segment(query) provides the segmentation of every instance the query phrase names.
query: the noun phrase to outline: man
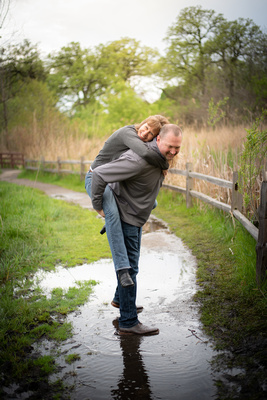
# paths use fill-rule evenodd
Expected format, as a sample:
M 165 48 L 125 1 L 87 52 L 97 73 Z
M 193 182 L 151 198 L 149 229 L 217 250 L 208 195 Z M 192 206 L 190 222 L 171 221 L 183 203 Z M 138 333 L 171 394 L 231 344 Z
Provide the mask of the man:
M 164 179 L 161 168 L 156 167 L 148 163 L 130 149 L 118 159 L 102 166 L 95 168 L 92 175 L 91 198 L 94 209 L 101 213 L 102 207 L 102 198 L 107 184 L 109 184 L 117 203 L 120 214 L 125 243 L 127 250 L 130 263 L 130 267 L 125 271 L 125 279 L 132 281 L 131 285 L 123 286 L 117 272 L 118 286 L 118 293 L 114 294 L 119 298 L 120 311 L 119 326 L 119 331 L 123 334 L 129 334 L 150 335 L 160 333 L 157 328 L 145 326 L 139 322 L 135 303 L 136 299 L 136 291 L 137 285 L 136 278 L 140 253 L 141 235 L 141 228 L 148 219 L 153 207 L 160 188 Z M 159 134 L 155 140 L 148 143 L 148 146 L 165 160 L 170 161 L 179 153 L 182 140 L 182 134 L 181 130 L 177 125 L 171 124 L 167 124 L 162 127 Z

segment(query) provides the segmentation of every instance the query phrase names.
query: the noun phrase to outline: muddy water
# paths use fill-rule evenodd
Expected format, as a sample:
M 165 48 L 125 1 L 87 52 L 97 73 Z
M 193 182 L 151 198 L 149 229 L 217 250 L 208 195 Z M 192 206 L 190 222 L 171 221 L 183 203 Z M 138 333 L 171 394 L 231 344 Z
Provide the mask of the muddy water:
M 52 381 L 63 377 L 65 384 L 74 387 L 69 397 L 74 400 L 142 399 L 187 400 L 203 400 L 213 398 L 216 392 L 210 361 L 215 354 L 209 340 L 202 331 L 197 307 L 192 298 L 197 289 L 195 276 L 196 268 L 195 260 L 188 249 L 186 249 L 180 239 L 169 233 L 167 229 L 159 229 L 153 220 L 147 227 L 146 231 L 156 230 L 152 232 L 143 234 L 138 287 L 137 303 L 144 306 L 144 310 L 138 317 L 143 324 L 157 326 L 160 331 L 159 335 L 147 337 L 119 336 L 116 330 L 117 318 L 120 312 L 110 305 L 116 283 L 112 260 L 104 260 L 91 264 L 85 264 L 68 270 L 60 267 L 53 273 L 47 273 L 42 276 L 40 285 L 48 291 L 56 287 L 67 287 L 75 285 L 75 280 L 84 280 L 95 279 L 99 282 L 90 298 L 89 302 L 67 318 L 74 326 L 74 336 L 61 345 L 57 361 L 62 367 L 61 371 L 53 376 Z M 65 361 L 65 355 L 78 353 L 81 359 L 68 366 Z M 47 341 L 38 346 L 41 352 L 46 354 L 55 350 Z

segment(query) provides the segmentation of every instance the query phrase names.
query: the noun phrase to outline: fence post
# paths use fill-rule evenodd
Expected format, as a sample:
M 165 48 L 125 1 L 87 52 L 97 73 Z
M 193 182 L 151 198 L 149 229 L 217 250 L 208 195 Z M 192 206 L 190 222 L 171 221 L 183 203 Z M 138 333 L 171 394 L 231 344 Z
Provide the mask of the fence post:
M 82 181 L 84 178 L 84 171 L 85 167 L 84 169 L 85 165 L 84 162 L 84 158 L 82 155 L 81 159 L 80 170 L 80 180 Z
M 57 173 L 60 174 L 61 166 L 61 159 L 58 155 L 57 160 Z
M 234 171 L 233 174 L 232 194 L 231 208 L 231 212 L 233 212 L 235 210 L 242 211 L 243 200 L 243 196 L 242 195 L 239 191 L 239 187 L 238 182 L 239 180 L 237 171 Z
M 14 169 L 14 165 L 15 167 L 14 162 L 14 155 L 12 152 L 10 155 L 11 169 Z
M 259 228 L 258 241 L 256 247 L 256 252 L 257 256 L 256 263 L 256 275 L 257 285 L 261 285 L 266 278 L 267 262 L 267 181 L 263 181 L 261 187 L 261 196 L 259 210 Z
M 190 177 L 189 174 L 193 169 L 193 164 L 189 162 L 187 163 L 186 164 L 186 200 L 186 204 L 187 208 L 191 208 L 192 206 L 192 198 L 190 194 L 190 190 L 194 189 L 193 188 L 193 178 Z
M 263 164 L 263 172 L 262 170 L 263 176 L 263 181 L 267 181 L 267 159 L 264 159 Z
M 41 156 L 40 163 L 40 170 L 43 171 L 44 169 L 45 163 L 44 162 L 45 160 L 43 156 Z

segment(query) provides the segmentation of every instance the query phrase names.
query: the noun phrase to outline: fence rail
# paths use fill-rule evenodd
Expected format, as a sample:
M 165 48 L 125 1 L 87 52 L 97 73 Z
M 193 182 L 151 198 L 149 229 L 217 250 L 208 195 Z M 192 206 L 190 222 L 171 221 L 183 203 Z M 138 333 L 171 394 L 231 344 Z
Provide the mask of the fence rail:
M 24 155 L 20 153 L 0 153 L 0 164 L 1 168 L 12 168 L 12 169 L 16 166 L 24 166 Z
M 260 220 L 260 230 L 251 223 L 242 213 L 242 207 L 243 201 L 241 193 L 238 190 L 238 172 L 234 171 L 232 181 L 230 181 L 215 177 L 194 172 L 192 163 L 186 163 L 186 170 L 170 169 L 168 173 L 185 176 L 186 180 L 186 188 L 163 183 L 163 187 L 182 193 L 186 196 L 186 204 L 188 208 L 193 207 L 192 199 L 196 198 L 219 209 L 232 214 L 244 227 L 257 242 L 260 237 L 260 242 L 256 245 L 257 251 L 257 282 L 259 283 L 265 278 L 267 267 L 267 219 L 266 194 L 262 195 L 261 207 L 265 207 L 261 214 L 266 216 Z M 40 160 L 35 160 L 25 159 L 25 169 L 32 170 L 40 170 L 55 173 L 65 173 L 80 174 L 81 179 L 83 179 L 92 162 L 83 158 L 79 160 L 61 160 L 59 156 L 56 161 Z M 219 201 L 205 194 L 194 190 L 194 179 L 203 180 L 226 189 L 231 189 L 231 205 Z M 75 165 L 79 165 L 79 171 L 76 170 L 62 169 L 63 164 Z M 49 164 L 57 167 L 55 168 L 45 168 Z M 264 170 L 264 179 L 267 176 Z M 28 164 L 34 164 L 38 166 L 32 166 Z M 266 186 L 264 183 L 264 189 L 266 192 Z

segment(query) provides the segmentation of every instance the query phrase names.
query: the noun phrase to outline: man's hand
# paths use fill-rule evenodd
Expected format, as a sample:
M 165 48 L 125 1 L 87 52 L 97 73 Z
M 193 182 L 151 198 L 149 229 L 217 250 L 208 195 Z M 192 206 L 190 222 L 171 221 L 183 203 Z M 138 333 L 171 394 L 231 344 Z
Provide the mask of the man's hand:
M 168 172 L 167 168 L 166 170 L 162 170 L 162 172 L 164 176 L 165 178 Z
M 101 210 L 95 210 L 98 214 L 104 218 L 105 218 L 105 215 L 103 209 Z

